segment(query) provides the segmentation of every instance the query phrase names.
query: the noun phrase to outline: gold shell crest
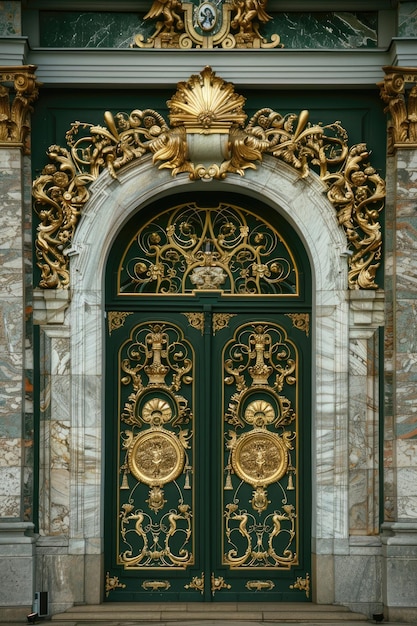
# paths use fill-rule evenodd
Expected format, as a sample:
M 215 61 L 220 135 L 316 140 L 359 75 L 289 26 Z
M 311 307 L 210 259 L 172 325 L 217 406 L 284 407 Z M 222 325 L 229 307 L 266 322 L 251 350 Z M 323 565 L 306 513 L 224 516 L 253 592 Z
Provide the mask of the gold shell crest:
M 233 85 L 216 76 L 211 67 L 205 67 L 201 74 L 191 76 L 187 82 L 178 83 L 178 89 L 171 100 L 167 103 L 170 110 L 170 117 L 171 127 L 184 126 L 187 132 L 204 134 L 219 133 L 228 133 L 232 125 L 243 126 L 247 116 L 243 111 L 245 101 L 244 97 L 235 93 Z

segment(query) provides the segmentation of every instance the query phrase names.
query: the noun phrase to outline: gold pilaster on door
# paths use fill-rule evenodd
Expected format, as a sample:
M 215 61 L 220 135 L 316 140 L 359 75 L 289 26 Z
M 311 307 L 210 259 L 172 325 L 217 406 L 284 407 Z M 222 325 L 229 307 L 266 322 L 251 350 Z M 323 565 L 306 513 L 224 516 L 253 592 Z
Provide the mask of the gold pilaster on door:
M 221 590 L 222 589 L 231 589 L 231 585 L 225 582 L 224 578 L 222 577 L 216 577 L 214 573 L 212 571 L 211 578 L 211 590 L 213 597 L 216 592 Z

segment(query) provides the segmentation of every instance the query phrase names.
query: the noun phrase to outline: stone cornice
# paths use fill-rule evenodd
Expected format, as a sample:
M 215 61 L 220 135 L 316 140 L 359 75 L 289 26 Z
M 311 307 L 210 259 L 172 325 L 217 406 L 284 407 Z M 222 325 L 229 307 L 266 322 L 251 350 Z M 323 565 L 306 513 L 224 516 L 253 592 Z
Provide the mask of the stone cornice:
M 209 64 L 234 84 L 244 87 L 270 88 L 273 84 L 281 87 L 302 88 L 374 87 L 383 77 L 382 67 L 390 61 L 391 56 L 387 51 L 331 50 L 218 50 L 120 50 L 86 50 L 38 49 L 30 52 L 28 58 L 39 67 L 39 79 L 47 86 L 95 86 L 100 87 L 135 86 L 139 84 L 144 87 L 171 87 L 179 80 L 186 80 L 190 74 Z
M 9 36 L 7 37 L 0 37 L 0 56 L 2 65 L 7 66 L 11 65 L 13 66 L 24 65 L 27 63 L 28 47 L 28 41 L 27 37 L 13 36 Z
M 92 87 L 101 88 L 136 87 L 139 83 L 143 88 L 162 87 L 172 88 L 180 80 L 186 80 L 190 74 L 199 70 L 206 65 L 211 65 L 228 80 L 241 87 L 269 88 L 274 85 L 284 88 L 332 88 L 373 88 L 384 79 L 383 66 L 417 66 L 417 39 L 394 38 L 388 49 L 346 50 L 254 50 L 191 50 L 85 49 L 62 49 L 28 48 L 26 38 L 19 37 L 11 38 L 0 38 L 0 58 L 5 59 L 5 64 L 16 65 L 20 62 L 38 66 L 37 78 L 47 87 Z

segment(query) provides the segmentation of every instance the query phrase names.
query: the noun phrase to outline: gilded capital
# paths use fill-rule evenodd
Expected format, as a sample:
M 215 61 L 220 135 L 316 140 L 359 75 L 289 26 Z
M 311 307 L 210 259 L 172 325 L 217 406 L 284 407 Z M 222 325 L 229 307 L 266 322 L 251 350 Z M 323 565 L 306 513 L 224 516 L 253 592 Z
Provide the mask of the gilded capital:
M 0 66 L 0 147 L 22 147 L 26 153 L 29 153 L 29 148 L 26 141 L 30 131 L 30 127 L 29 114 L 32 110 L 32 103 L 37 99 L 39 83 L 36 80 L 35 72 L 36 67 L 32 65 L 25 66 Z
M 389 113 L 391 117 L 391 121 L 388 132 L 388 151 L 391 155 L 398 147 L 407 148 L 417 148 L 417 68 L 399 67 L 387 66 L 383 68 L 385 72 L 384 82 L 379 83 L 381 98 L 387 104 L 385 111 Z

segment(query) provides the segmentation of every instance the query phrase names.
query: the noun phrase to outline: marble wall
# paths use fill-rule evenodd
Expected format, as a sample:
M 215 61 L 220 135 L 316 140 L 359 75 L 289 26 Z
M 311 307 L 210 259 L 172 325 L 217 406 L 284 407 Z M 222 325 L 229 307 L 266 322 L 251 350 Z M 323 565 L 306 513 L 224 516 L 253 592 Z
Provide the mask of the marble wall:
M 417 219 L 415 210 L 417 195 L 417 153 L 415 149 L 398 149 L 387 161 L 386 250 L 385 273 L 386 277 L 385 386 L 384 452 L 384 523 L 382 527 L 382 538 L 384 562 L 384 580 L 383 597 L 389 619 L 411 620 L 416 613 L 417 601 L 414 582 L 417 576 L 417 411 L 416 407 L 417 341 L 417 281 L 416 251 L 417 247 Z
M 403 37 L 415 37 L 417 33 L 417 2 L 413 1 L 409 2 L 399 2 L 398 19 L 398 36 Z
M 17 0 L 4 0 L 0 2 L 0 37 L 17 35 L 21 35 L 21 2 Z
M 263 197 L 295 226 L 305 243 L 312 261 L 315 286 L 314 358 L 313 493 L 314 524 L 312 529 L 315 569 L 312 573 L 313 597 L 318 601 L 343 603 L 368 612 L 379 606 L 382 598 L 381 545 L 375 534 L 378 522 L 378 427 L 377 369 L 374 364 L 378 349 L 378 328 L 383 320 L 383 292 L 358 292 L 350 296 L 346 290 L 347 272 L 344 235 L 337 225 L 333 208 L 323 195 L 323 185 L 314 174 L 304 181 L 289 167 L 267 157 L 257 172 L 248 171 L 245 177 L 210 183 L 216 188 Z M 41 526 L 37 549 L 37 573 L 39 585 L 50 592 L 51 612 L 58 612 L 77 602 L 101 601 L 104 572 L 100 569 L 103 551 L 102 526 L 106 508 L 103 500 L 102 467 L 103 417 L 104 413 L 102 379 L 103 348 L 102 343 L 102 291 L 106 254 L 115 234 L 130 215 L 151 199 L 187 188 L 206 189 L 204 183 L 192 182 L 185 178 L 175 180 L 155 168 L 149 158 L 138 164 L 132 164 L 121 171 L 117 183 L 104 172 L 92 186 L 92 196 L 76 234 L 71 253 L 71 302 L 57 320 L 57 302 L 48 303 L 49 292 L 36 292 L 35 316 L 42 332 L 42 391 Z M 375 573 L 366 586 L 354 583 L 363 572 Z M 91 567 L 99 568 L 101 576 L 87 577 Z
M 34 589 L 34 545 L 32 515 L 33 449 L 32 356 L 31 325 L 31 302 L 26 296 L 31 284 L 31 225 L 30 170 L 20 147 L 9 147 L 0 144 L 0 265 L 2 269 L 0 280 L 0 489 L 0 573 L 2 592 L 0 596 L 0 611 L 3 618 L 8 616 L 9 608 L 3 610 L 2 607 L 19 607 L 14 614 L 23 616 L 32 605 Z
M 21 173 L 23 168 L 21 152 L 19 148 L 0 148 L 0 170 L 1 194 L 0 263 L 2 267 L 0 282 L 0 351 L 1 357 L 0 380 L 1 399 L 0 410 L 0 483 L 0 518 L 21 518 L 21 506 L 22 484 L 21 478 L 23 447 L 22 415 L 24 414 L 24 390 L 22 384 L 25 359 L 24 352 L 25 338 L 23 332 L 24 306 L 24 273 L 22 228 L 23 214 L 22 179 Z
M 278 33 L 285 48 L 296 49 L 334 48 L 338 49 L 373 48 L 377 46 L 378 15 L 376 11 L 350 12 L 304 12 L 288 12 L 274 13 L 270 22 L 262 27 L 262 33 L 268 39 L 273 33 Z M 147 39 L 155 29 L 155 20 L 143 21 L 143 14 L 136 13 L 55 11 L 41 11 L 40 16 L 40 45 L 47 47 L 128 48 L 136 34 L 141 33 Z

